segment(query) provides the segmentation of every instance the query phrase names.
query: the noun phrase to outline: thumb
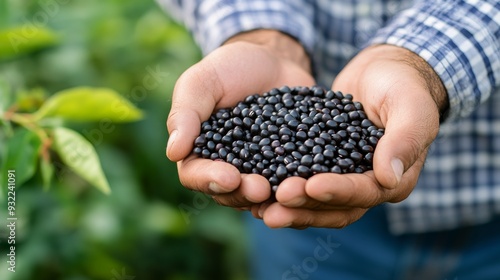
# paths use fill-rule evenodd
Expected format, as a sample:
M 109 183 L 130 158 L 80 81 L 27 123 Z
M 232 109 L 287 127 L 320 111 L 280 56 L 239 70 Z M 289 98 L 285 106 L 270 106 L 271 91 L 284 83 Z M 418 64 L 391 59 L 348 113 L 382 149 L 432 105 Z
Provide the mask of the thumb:
M 202 121 L 208 119 L 214 108 L 219 95 L 222 91 L 219 84 L 216 80 L 205 78 L 213 75 L 204 67 L 195 66 L 187 70 L 178 80 L 175 86 L 172 98 L 172 106 L 167 121 L 167 126 L 169 135 L 166 152 L 168 158 L 173 161 L 179 161 L 187 157 L 191 152 L 194 141 L 200 133 Z
M 439 119 L 434 117 L 433 107 L 429 106 L 425 108 L 414 106 L 396 106 L 398 109 L 388 115 L 388 119 L 386 123 L 384 136 L 380 139 L 375 150 L 373 164 L 375 176 L 377 180 L 383 187 L 391 189 L 397 187 L 401 182 L 405 172 L 419 160 L 425 157 L 429 146 L 436 137 L 439 126 Z

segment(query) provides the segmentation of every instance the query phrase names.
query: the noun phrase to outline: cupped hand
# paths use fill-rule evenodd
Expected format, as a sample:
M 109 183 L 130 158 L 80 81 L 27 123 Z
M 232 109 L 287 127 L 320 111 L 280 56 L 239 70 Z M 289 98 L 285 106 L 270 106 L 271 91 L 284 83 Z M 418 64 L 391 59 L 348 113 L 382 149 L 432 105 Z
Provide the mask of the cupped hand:
M 295 177 L 289 178 L 279 185 L 276 195 L 277 203 L 252 206 L 252 212 L 257 218 L 262 218 L 268 227 L 292 227 L 296 228 L 319 227 L 342 228 L 356 221 L 372 207 L 387 202 L 399 202 L 406 198 L 414 188 L 423 165 L 429 146 L 437 135 L 439 129 L 440 113 L 447 108 L 447 95 L 439 78 L 428 64 L 415 54 L 398 47 L 386 45 L 379 45 L 363 50 L 346 66 L 333 83 L 332 89 L 352 94 L 355 100 L 362 103 L 369 119 L 379 127 L 385 128 L 385 133 L 378 143 L 374 155 L 373 170 L 360 174 L 338 174 L 328 173 L 318 174 L 307 180 Z
M 179 177 L 182 185 L 190 189 L 211 195 L 220 204 L 236 208 L 247 207 L 263 202 L 270 197 L 270 187 L 268 182 L 263 176 L 252 174 L 242 174 L 233 166 L 227 163 L 199 158 L 192 154 L 194 140 L 200 133 L 201 123 L 209 118 L 216 109 L 234 106 L 238 102 L 243 100 L 246 96 L 267 91 L 274 87 L 301 85 L 313 85 L 314 81 L 310 74 L 304 68 L 279 54 L 272 48 L 265 45 L 239 41 L 227 44 L 212 52 L 199 62 L 191 67 L 181 75 L 175 86 L 172 99 L 172 105 L 167 122 L 168 131 L 170 135 L 167 148 L 167 155 L 170 160 L 177 162 Z

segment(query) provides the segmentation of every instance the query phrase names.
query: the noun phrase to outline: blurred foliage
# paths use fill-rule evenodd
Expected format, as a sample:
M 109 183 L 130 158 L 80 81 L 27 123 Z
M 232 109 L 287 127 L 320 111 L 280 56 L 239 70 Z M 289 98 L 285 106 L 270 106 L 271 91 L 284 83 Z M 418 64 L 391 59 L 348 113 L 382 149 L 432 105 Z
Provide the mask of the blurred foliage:
M 100 1 L 42 0 L 0 0 L 0 114 L 13 111 L 24 113 L 35 113 L 54 93 L 77 87 L 106 88 L 114 90 L 144 112 L 144 119 L 131 123 L 112 123 L 101 117 L 84 124 L 67 118 L 56 121 L 48 119 L 47 125 L 69 127 L 78 132 L 95 148 L 112 192 L 108 196 L 93 187 L 63 163 L 64 159 L 52 151 L 53 166 L 41 161 L 34 163 L 35 169 L 23 166 L 17 170 L 16 203 L 16 273 L 8 271 L 8 227 L 0 226 L 0 280 L 47 279 L 116 279 L 246 279 L 247 269 L 245 265 L 245 235 L 238 212 L 216 205 L 209 197 L 188 191 L 180 186 L 175 164 L 165 158 L 165 146 L 168 137 L 165 126 L 171 92 L 178 75 L 202 57 L 199 50 L 183 27 L 175 23 L 153 1 L 111 0 Z M 30 134 L 16 135 L 19 130 L 16 123 L 0 122 L 0 164 L 4 165 L 7 154 L 19 148 L 6 144 L 15 136 L 19 147 L 38 147 L 37 138 Z M 7 223 L 6 179 L 2 179 L 3 196 L 0 200 L 0 224 Z M 26 149 L 23 155 L 32 156 L 41 149 Z M 22 185 L 22 173 L 32 173 Z M 54 171 L 52 180 L 47 177 L 52 167 Z

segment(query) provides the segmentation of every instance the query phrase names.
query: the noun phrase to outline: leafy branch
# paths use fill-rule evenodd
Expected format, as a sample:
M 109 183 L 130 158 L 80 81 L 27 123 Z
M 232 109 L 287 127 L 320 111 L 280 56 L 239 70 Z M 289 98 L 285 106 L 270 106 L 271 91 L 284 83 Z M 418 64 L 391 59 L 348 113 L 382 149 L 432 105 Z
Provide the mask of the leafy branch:
M 104 193 L 109 194 L 111 190 L 103 171 L 96 151 L 92 143 L 77 132 L 63 125 L 67 121 L 93 122 L 105 120 L 111 122 L 129 122 L 141 119 L 143 115 L 141 111 L 115 91 L 105 88 L 76 87 L 59 92 L 49 98 L 33 113 L 18 113 L 16 104 L 10 104 L 7 110 L 0 109 L 0 124 L 7 138 L 4 148 L 0 178 L 0 182 L 5 183 L 4 177 L 8 170 L 16 170 L 18 186 L 32 177 L 35 173 L 38 161 L 40 171 L 45 188 L 50 186 L 55 168 L 50 156 L 50 150 L 56 153 L 66 166 L 81 177 Z M 4 92 L 4 97 L 8 95 Z M 6 107 L 4 102 L 2 107 Z

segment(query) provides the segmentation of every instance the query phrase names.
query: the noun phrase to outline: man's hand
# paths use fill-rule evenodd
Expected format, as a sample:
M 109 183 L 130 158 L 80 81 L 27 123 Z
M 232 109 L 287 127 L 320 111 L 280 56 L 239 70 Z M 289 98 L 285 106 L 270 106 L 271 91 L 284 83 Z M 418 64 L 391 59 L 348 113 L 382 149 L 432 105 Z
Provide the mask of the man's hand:
M 201 123 L 209 118 L 214 111 L 221 108 L 233 106 L 247 96 L 267 91 L 274 87 L 306 85 L 314 85 L 314 80 L 310 75 L 309 60 L 300 44 L 288 36 L 277 31 L 265 30 L 259 30 L 237 35 L 182 74 L 176 83 L 173 95 L 172 106 L 167 122 L 168 131 L 170 135 L 167 148 L 167 155 L 170 160 L 178 162 L 178 170 L 181 183 L 187 188 L 209 194 L 220 204 L 237 208 L 246 207 L 261 203 L 270 197 L 270 185 L 263 176 L 252 174 L 240 174 L 238 170 L 230 164 L 201 158 L 191 155 L 194 139 L 199 135 Z
M 385 133 L 377 145 L 374 156 L 374 170 L 360 174 L 318 174 L 307 180 L 295 177 L 289 178 L 279 186 L 276 194 L 277 202 L 270 204 L 252 206 L 252 213 L 257 217 L 262 218 L 268 227 L 284 227 L 305 228 L 310 226 L 339 228 L 344 227 L 358 220 L 369 208 L 385 202 L 398 202 L 406 198 L 415 186 L 429 146 L 437 135 L 439 129 L 440 115 L 447 107 L 447 96 L 441 81 L 430 66 L 417 55 L 399 47 L 384 45 L 378 45 L 362 51 L 347 65 L 334 82 L 332 88 L 353 95 L 354 99 L 361 102 L 370 120 L 380 127 L 385 128 Z

